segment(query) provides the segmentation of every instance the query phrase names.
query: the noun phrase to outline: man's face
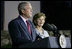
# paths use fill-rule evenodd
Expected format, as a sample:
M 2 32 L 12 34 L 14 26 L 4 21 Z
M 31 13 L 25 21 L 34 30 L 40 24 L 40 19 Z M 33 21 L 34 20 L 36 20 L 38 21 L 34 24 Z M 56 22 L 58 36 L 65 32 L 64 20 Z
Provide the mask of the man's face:
M 31 4 L 27 4 L 26 9 L 23 11 L 25 11 L 24 14 L 27 18 L 30 18 L 32 15 L 32 8 Z

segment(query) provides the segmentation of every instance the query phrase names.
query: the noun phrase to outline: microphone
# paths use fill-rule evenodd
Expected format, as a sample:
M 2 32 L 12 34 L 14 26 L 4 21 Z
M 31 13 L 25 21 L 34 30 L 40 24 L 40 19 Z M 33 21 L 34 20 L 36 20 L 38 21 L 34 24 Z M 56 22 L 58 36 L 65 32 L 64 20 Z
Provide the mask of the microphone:
M 44 26 L 44 29 L 49 31 L 53 31 L 54 35 L 55 36 L 59 36 L 60 35 L 57 29 L 57 28 L 58 27 L 53 24 L 46 23 Z
M 44 25 L 44 28 L 49 31 L 56 31 L 57 29 L 57 28 L 54 24 L 50 24 L 48 23 Z

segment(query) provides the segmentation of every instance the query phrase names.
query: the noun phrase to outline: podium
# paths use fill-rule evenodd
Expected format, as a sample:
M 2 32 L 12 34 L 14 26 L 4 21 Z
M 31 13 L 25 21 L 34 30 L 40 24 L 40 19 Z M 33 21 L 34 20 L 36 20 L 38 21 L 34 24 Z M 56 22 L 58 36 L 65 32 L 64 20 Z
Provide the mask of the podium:
M 33 44 L 33 48 L 60 48 L 57 41 L 56 37 L 48 37 L 46 38 L 45 38 L 39 41 L 37 41 Z
M 49 37 L 45 38 L 41 40 L 36 41 L 30 44 L 29 44 L 25 47 L 22 46 L 21 48 L 61 48 L 59 44 L 59 42 L 57 38 L 55 37 Z M 66 37 L 66 44 L 67 42 L 66 47 L 67 48 L 71 48 L 70 38 Z
M 71 48 L 71 42 L 69 37 L 66 37 L 66 40 L 67 44 L 66 48 Z

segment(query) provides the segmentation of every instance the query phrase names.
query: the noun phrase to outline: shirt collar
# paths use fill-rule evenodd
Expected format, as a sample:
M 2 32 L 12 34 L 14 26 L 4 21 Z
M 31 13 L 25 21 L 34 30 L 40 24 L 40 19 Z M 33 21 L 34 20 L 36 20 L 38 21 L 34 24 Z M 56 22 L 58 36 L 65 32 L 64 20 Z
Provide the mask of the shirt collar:
M 20 16 L 25 23 L 26 21 L 26 19 L 24 17 L 20 15 Z

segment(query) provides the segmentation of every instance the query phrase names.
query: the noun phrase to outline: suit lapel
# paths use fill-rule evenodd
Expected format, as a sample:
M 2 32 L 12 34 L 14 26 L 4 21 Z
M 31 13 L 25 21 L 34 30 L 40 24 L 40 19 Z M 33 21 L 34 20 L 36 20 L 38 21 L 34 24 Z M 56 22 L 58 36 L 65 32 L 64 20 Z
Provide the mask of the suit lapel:
M 29 33 L 28 29 L 25 23 L 21 18 L 19 15 L 20 21 L 20 23 L 22 27 L 25 32 L 25 33 L 27 36 L 27 37 L 31 39 L 31 37 Z

